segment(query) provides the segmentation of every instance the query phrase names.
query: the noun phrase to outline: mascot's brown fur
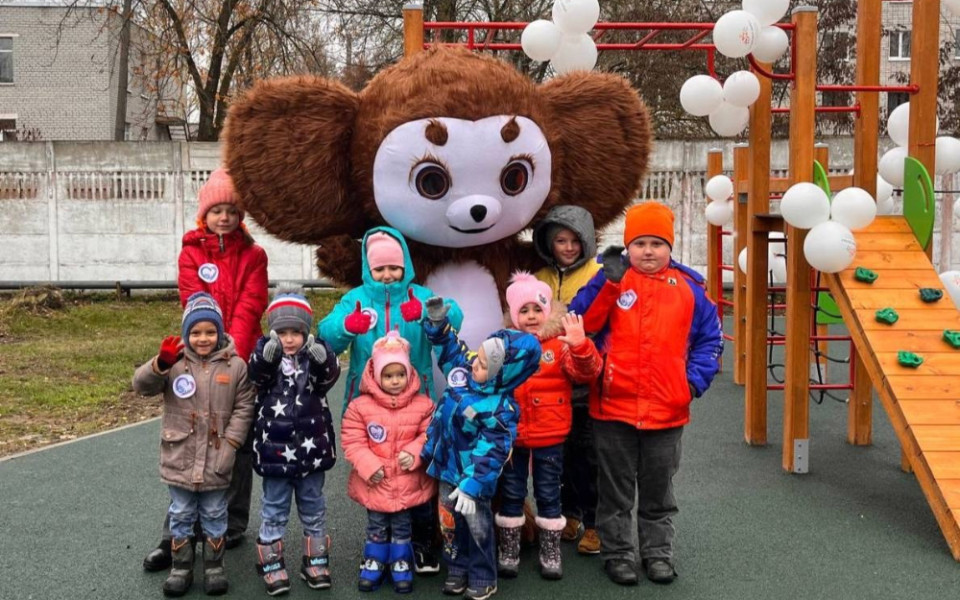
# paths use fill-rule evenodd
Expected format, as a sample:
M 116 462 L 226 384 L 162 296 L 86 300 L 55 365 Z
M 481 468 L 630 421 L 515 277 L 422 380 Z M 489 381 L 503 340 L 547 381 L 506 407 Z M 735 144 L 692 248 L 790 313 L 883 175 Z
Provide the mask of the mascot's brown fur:
M 316 245 L 319 270 L 340 285 L 359 285 L 361 261 L 358 240 L 370 226 L 389 224 L 378 209 L 374 194 L 373 165 L 379 146 L 391 131 L 409 121 L 442 117 L 474 121 L 497 115 L 526 117 L 538 125 L 547 139 L 552 159 L 550 192 L 529 226 L 558 204 L 576 204 L 590 211 L 599 230 L 615 219 L 633 199 L 646 169 L 651 144 L 649 114 L 635 91 L 619 76 L 595 73 L 573 73 L 537 86 L 503 61 L 462 49 L 436 48 L 409 57 L 379 73 L 359 94 L 334 81 L 308 75 L 263 81 L 232 105 L 225 133 L 227 165 L 242 199 L 242 206 L 269 232 L 285 240 Z M 424 282 L 440 265 L 473 260 L 492 274 L 502 301 L 511 271 L 537 267 L 533 248 L 512 235 L 484 245 L 452 248 L 408 240 L 418 280 Z

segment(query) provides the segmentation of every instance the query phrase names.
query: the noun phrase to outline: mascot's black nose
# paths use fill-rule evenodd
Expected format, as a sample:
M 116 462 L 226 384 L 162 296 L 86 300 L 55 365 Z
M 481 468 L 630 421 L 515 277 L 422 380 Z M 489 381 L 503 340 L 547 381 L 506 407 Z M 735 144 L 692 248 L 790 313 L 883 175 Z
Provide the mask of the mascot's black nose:
M 485 217 L 487 213 L 487 208 L 482 205 L 476 205 L 470 208 L 470 213 L 473 219 L 478 223 L 482 222 Z

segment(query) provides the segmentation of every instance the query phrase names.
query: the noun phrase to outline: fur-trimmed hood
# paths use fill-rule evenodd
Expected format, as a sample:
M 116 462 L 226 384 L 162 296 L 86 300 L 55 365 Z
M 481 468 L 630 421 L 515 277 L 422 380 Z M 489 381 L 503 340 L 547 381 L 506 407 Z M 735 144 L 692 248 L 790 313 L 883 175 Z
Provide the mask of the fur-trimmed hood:
M 562 319 L 567 312 L 567 305 L 558 300 L 552 300 L 551 312 L 541 328 L 537 336 L 541 342 L 549 340 L 559 336 L 565 332 L 562 323 Z M 504 327 L 509 328 L 515 328 L 512 322 L 509 312 L 504 313 Z

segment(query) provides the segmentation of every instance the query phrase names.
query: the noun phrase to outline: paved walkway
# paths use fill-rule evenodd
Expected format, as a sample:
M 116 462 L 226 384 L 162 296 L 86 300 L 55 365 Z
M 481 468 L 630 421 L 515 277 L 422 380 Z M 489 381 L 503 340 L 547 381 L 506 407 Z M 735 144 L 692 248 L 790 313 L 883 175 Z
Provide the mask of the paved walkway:
M 564 581 L 544 583 L 536 573 L 534 553 L 524 554 L 519 579 L 501 582 L 501 598 L 681 598 L 688 599 L 797 598 L 862 599 L 944 598 L 960 590 L 960 567 L 952 558 L 914 478 L 899 471 L 899 448 L 880 406 L 875 412 L 875 444 L 866 448 L 850 447 L 844 441 L 846 407 L 829 399 L 811 407 L 811 474 L 793 477 L 780 471 L 779 442 L 764 448 L 749 448 L 742 443 L 742 392 L 726 374 L 721 375 L 710 393 L 693 406 L 693 424 L 685 431 L 683 460 L 676 486 L 681 512 L 677 520 L 677 565 L 681 576 L 673 586 L 661 587 L 644 581 L 638 588 L 620 588 L 606 581 L 598 559 L 579 557 L 566 545 Z M 139 561 L 155 541 L 168 497 L 156 474 L 158 425 L 156 421 L 0 463 L 0 600 L 160 598 L 164 575 L 142 573 Z M 334 586 L 327 592 L 311 592 L 297 580 L 289 597 L 370 598 L 354 590 L 365 513 L 345 496 L 346 462 L 339 462 L 327 480 Z M 265 598 L 253 569 L 254 549 L 249 543 L 227 553 L 232 599 Z M 770 440 L 780 439 L 781 396 L 775 393 L 770 402 Z M 439 577 L 417 579 L 416 597 L 439 597 Z M 288 563 L 299 564 L 299 534 L 294 516 L 288 537 Z M 393 597 L 392 589 L 384 587 L 374 596 Z M 203 596 L 196 584 L 189 597 Z M 340 398 L 339 387 L 330 397 Z

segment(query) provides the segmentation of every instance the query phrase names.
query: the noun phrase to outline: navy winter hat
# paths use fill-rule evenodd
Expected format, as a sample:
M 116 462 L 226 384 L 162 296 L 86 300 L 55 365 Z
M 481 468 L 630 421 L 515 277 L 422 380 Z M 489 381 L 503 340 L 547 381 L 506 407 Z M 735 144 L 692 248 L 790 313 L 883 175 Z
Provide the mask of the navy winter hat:
M 209 321 L 215 325 L 218 336 L 218 347 L 224 343 L 224 328 L 221 308 L 213 297 L 205 292 L 196 292 L 189 297 L 183 314 L 181 336 L 184 343 L 189 346 L 189 332 L 198 322 Z

